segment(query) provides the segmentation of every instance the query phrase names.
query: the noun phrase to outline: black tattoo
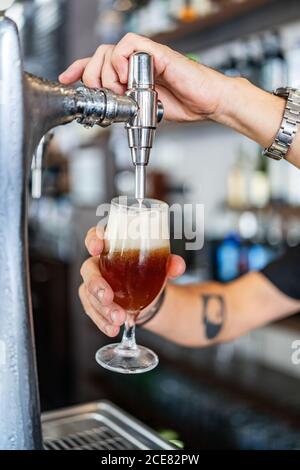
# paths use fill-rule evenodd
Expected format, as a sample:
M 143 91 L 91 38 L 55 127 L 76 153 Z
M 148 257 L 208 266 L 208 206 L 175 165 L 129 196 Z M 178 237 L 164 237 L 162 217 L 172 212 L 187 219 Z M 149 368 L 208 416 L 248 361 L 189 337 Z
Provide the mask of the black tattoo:
M 214 294 L 205 294 L 201 295 L 202 303 L 202 319 L 204 326 L 205 334 L 208 339 L 214 339 L 220 332 L 222 328 L 224 323 L 226 310 L 225 305 L 224 299 L 222 295 Z

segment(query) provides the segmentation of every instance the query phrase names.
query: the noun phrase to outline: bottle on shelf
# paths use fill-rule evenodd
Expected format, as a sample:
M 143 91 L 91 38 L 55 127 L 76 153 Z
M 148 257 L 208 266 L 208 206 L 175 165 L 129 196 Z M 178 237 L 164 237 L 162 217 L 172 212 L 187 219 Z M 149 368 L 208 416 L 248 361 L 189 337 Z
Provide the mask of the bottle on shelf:
M 243 209 L 249 205 L 249 168 L 246 156 L 242 148 L 240 147 L 236 161 L 232 167 L 229 172 L 227 183 L 227 203 L 230 208 L 239 209 Z
M 266 207 L 270 200 L 270 182 L 268 176 L 268 162 L 266 157 L 261 156 L 261 150 L 259 147 L 258 154 L 258 162 L 257 167 L 253 173 L 251 177 L 250 186 L 250 206 L 257 208 L 261 208 Z
M 198 17 L 198 14 L 195 8 L 194 8 L 192 0 L 184 0 L 181 8 L 178 13 L 178 17 L 181 21 L 186 22 L 191 22 L 195 21 Z
M 170 14 L 178 19 L 183 22 L 192 22 L 211 13 L 215 10 L 215 4 L 210 0 L 170 0 L 169 2 Z
M 288 65 L 281 43 L 281 39 L 278 32 L 272 32 L 268 31 L 262 37 L 264 59 L 261 68 L 261 87 L 268 91 L 272 92 L 278 88 L 283 87 L 287 85 L 288 69 Z
M 255 36 L 249 38 L 245 43 L 245 49 L 247 56 L 247 71 L 248 75 L 247 77 L 254 85 L 261 86 L 261 74 L 263 61 L 264 59 L 262 43 L 259 37 Z
M 216 272 L 218 280 L 222 282 L 227 282 L 232 280 L 237 277 L 240 273 L 240 263 L 241 245 L 241 241 L 239 235 L 235 232 L 230 232 L 224 239 L 217 248 L 216 253 Z
M 169 1 L 164 0 L 152 0 L 147 2 L 143 1 L 140 5 L 137 1 L 135 10 L 126 15 L 126 24 L 125 29 L 139 34 L 148 35 L 153 35 L 157 33 L 168 31 L 174 29 L 174 23 L 170 9 Z
M 251 69 L 249 65 L 247 54 L 247 47 L 246 43 L 239 40 L 235 41 L 227 44 L 227 59 L 224 64 L 220 67 L 220 71 L 226 75 L 232 77 L 241 76 L 245 78 L 251 78 Z

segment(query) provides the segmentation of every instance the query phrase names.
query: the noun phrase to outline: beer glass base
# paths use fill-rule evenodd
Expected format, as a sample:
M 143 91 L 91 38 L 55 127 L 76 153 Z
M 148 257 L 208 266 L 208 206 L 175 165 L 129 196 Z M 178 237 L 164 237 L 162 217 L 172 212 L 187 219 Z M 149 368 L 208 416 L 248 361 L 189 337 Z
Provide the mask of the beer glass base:
M 110 344 L 103 347 L 97 351 L 95 357 L 98 364 L 111 371 L 126 374 L 136 374 L 149 371 L 155 368 L 159 362 L 158 356 L 154 352 L 147 348 L 142 346 L 138 346 L 133 350 L 122 350 L 119 344 Z

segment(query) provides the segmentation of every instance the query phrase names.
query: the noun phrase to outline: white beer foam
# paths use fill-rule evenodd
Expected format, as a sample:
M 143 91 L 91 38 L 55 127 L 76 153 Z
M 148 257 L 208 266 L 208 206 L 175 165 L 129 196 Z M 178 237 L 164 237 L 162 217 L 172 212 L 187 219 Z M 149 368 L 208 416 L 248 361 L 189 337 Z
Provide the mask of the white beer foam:
M 169 228 L 168 211 L 153 207 L 146 209 L 128 208 L 124 206 L 111 204 L 110 212 L 104 238 L 109 242 L 109 249 L 115 251 L 120 251 L 132 249 L 152 250 L 165 247 L 169 248 Z

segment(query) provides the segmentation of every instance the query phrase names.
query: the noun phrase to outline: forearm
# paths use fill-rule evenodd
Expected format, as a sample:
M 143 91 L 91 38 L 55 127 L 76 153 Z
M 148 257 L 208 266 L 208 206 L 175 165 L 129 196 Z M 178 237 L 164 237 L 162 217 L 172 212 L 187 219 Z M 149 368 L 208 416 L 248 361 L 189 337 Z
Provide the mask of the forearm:
M 246 79 L 238 78 L 234 78 L 227 81 L 227 91 L 217 113 L 213 118 L 218 122 L 232 128 L 242 134 L 257 142 L 263 147 L 269 147 L 274 140 L 281 124 L 286 104 L 286 100 L 265 91 L 255 86 Z M 291 163 L 300 168 L 300 132 L 298 132 L 286 159 Z
M 184 286 L 168 285 L 164 303 L 159 313 L 144 327 L 170 340 L 183 345 L 194 347 L 205 346 L 230 341 L 258 327 L 296 312 L 300 309 L 300 302 L 287 297 L 276 288 L 261 273 L 250 273 L 235 281 L 225 285 L 214 282 Z

